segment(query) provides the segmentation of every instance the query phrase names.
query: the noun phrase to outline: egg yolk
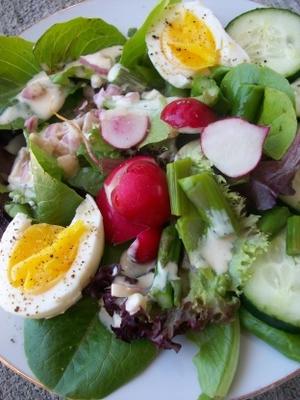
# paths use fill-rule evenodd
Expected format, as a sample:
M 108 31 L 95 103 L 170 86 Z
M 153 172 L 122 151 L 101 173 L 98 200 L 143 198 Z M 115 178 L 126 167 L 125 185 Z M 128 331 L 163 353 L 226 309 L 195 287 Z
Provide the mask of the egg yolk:
M 19 241 L 15 245 L 9 261 L 8 272 L 10 283 L 15 287 L 21 288 L 26 293 L 36 294 L 44 292 L 53 286 L 69 269 L 76 258 L 81 238 L 86 231 L 86 227 L 82 221 L 78 221 L 66 228 L 58 226 L 43 224 L 33 225 L 26 229 Z
M 162 45 L 166 44 L 169 49 L 166 53 L 166 57 L 170 53 L 185 67 L 196 71 L 200 71 L 209 67 L 218 65 L 220 60 L 220 55 L 217 49 L 214 37 L 204 20 L 198 18 L 191 11 L 187 11 L 171 22 L 166 21 L 166 27 L 161 35 Z

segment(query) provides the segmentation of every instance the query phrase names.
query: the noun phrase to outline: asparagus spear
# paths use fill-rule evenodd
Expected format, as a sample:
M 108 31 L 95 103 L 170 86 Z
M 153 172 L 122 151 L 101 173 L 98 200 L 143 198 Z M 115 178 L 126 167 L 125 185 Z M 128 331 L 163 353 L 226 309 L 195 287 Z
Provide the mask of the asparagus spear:
M 181 250 L 181 243 L 174 225 L 170 225 L 163 230 L 161 238 L 156 269 L 155 275 L 150 294 L 155 301 L 164 309 L 171 308 L 178 305 L 180 301 L 180 279 L 177 275 L 178 270 L 178 266 Z
M 286 253 L 291 256 L 295 256 L 300 255 L 300 216 L 298 216 L 294 215 L 294 216 L 288 218 L 287 222 L 286 241 Z
M 167 164 L 167 176 L 169 192 L 170 196 L 171 208 L 171 213 L 174 215 L 179 216 L 183 215 L 187 213 L 190 207 L 190 203 L 186 195 L 181 188 L 178 182 L 179 179 L 184 178 L 190 175 L 192 166 L 192 161 L 189 157 L 184 159 L 180 160 Z

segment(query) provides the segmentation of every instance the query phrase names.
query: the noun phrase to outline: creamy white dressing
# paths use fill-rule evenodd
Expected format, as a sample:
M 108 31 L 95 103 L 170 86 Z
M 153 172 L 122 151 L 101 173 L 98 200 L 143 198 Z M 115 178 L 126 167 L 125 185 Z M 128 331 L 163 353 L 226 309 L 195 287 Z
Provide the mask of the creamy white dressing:
M 124 276 L 117 276 L 114 280 L 111 286 L 111 295 L 115 297 L 128 297 L 133 294 L 138 293 L 146 293 L 150 288 L 153 282 L 154 276 L 154 272 L 150 272 L 137 279 L 137 282 L 134 284 L 129 283 Z
M 99 75 L 97 74 L 93 74 L 90 79 L 92 88 L 96 89 L 101 87 L 102 86 L 104 82 L 103 78 Z
M 122 253 L 120 260 L 120 264 L 125 275 L 132 278 L 136 278 L 140 277 L 145 274 L 146 274 L 155 268 L 156 261 L 155 260 L 151 262 L 141 264 L 133 261 L 132 258 L 129 253 L 129 250 L 127 250 Z
M 217 236 L 225 236 L 233 233 L 233 229 L 232 224 L 228 215 L 226 212 L 214 209 L 208 209 L 210 210 L 206 210 L 209 216 L 211 223 L 212 228 L 211 229 L 215 232 Z
M 109 70 L 115 63 L 117 58 L 121 56 L 123 48 L 123 46 L 111 46 L 113 47 L 106 48 L 94 53 L 83 56 L 81 58 L 87 61 L 89 64 L 97 66 L 104 69 L 108 69 Z
M 9 107 L 5 109 L 3 113 L 0 116 L 0 125 L 6 125 L 11 123 L 19 118 L 21 118 L 25 120 L 31 116 L 32 114 L 27 106 L 23 104 L 17 103 L 18 104 Z
M 152 291 L 154 289 L 159 291 L 164 290 L 166 286 L 168 281 L 171 281 L 179 279 L 177 275 L 178 271 L 178 265 L 174 262 L 168 262 L 164 267 L 159 261 L 157 264 L 157 268 L 152 287 Z
M 30 109 L 34 115 L 36 115 L 39 119 L 46 120 L 50 118 L 54 114 L 59 111 L 63 104 L 67 96 L 67 91 L 59 85 L 53 83 L 49 77 L 45 72 L 40 72 L 29 81 L 26 86 L 20 94 L 16 97 L 20 103 L 26 104 Z M 31 92 L 32 96 L 29 96 Z
M 202 257 L 206 262 L 206 266 L 210 266 L 217 274 L 221 274 L 227 272 L 229 267 L 229 263 L 232 258 L 232 252 L 234 241 L 235 240 L 233 235 L 229 235 L 221 237 L 216 234 L 213 230 L 209 229 L 205 237 L 201 242 L 200 249 L 200 253 Z
M 9 188 L 12 191 L 17 191 L 24 194 L 25 198 L 31 199 L 35 198 L 34 185 L 33 175 L 31 169 L 30 158 L 30 154 L 27 148 L 23 146 L 20 150 L 15 160 L 10 174 L 8 178 Z
M 141 308 L 145 309 L 147 303 L 147 299 L 146 297 L 139 293 L 132 294 L 134 295 L 129 296 L 125 304 L 125 308 L 127 312 L 131 315 L 132 315 L 138 312 Z

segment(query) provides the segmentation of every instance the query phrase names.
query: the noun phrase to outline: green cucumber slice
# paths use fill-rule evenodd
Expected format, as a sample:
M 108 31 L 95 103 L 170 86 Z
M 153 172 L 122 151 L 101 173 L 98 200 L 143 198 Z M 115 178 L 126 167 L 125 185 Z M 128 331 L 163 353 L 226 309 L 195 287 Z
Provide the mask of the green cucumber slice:
M 300 16 L 292 11 L 275 8 L 260 8 L 245 13 L 239 16 L 229 23 L 226 29 L 228 33 L 235 41 L 239 43 L 248 54 L 252 63 L 268 66 L 283 75 L 287 77 L 294 75 L 300 70 Z

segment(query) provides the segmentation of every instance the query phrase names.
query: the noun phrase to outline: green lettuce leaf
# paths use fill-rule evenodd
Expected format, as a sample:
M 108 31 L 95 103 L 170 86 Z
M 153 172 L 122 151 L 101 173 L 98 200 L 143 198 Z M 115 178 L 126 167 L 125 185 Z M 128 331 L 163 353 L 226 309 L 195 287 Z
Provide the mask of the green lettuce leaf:
M 196 367 L 201 388 L 204 393 L 200 399 L 202 400 L 211 398 L 220 400 L 226 398 L 236 372 L 239 358 L 240 342 L 240 328 L 239 319 L 237 318 L 232 323 L 224 325 L 210 325 L 202 332 L 192 332 L 187 336 L 200 347 L 200 351 L 194 356 L 193 361 Z
M 59 166 L 55 157 L 51 156 L 31 140 L 29 138 L 29 142 L 30 148 L 32 152 L 35 156 L 43 170 L 52 177 L 58 180 L 62 180 L 63 174 L 63 170 Z
M 74 216 L 76 209 L 83 200 L 75 191 L 57 179 L 52 177 L 51 175 L 44 170 L 39 160 L 40 160 L 39 154 L 34 152 L 34 149 L 31 149 L 31 167 L 34 180 L 35 200 L 36 204 L 35 213 L 36 221 L 65 226 L 69 224 Z
M 0 36 L 0 114 L 9 104 L 11 99 L 19 93 L 30 79 L 40 71 L 39 65 L 36 61 L 32 50 L 34 44 L 20 37 L 10 37 Z
M 56 24 L 51 27 L 43 34 L 34 47 L 34 53 L 35 57 L 38 62 L 46 72 L 51 73 L 55 72 L 63 68 L 65 64 L 77 59 L 82 55 L 90 54 L 111 46 L 124 44 L 126 40 L 124 36 L 113 26 L 98 18 L 92 19 L 79 17 L 70 21 Z
M 87 192 L 93 196 L 96 196 L 103 183 L 104 179 L 104 175 L 98 170 L 92 167 L 83 167 L 79 169 L 76 175 L 68 179 L 68 184 L 76 188 L 83 190 Z
M 178 2 L 181 0 L 160 0 L 153 10 L 150 13 L 143 24 L 127 42 L 124 47 L 120 62 L 123 65 L 144 78 L 147 83 L 151 85 L 151 87 L 159 87 L 164 85 L 163 79 L 160 82 L 159 76 L 152 64 L 147 54 L 147 48 L 145 38 L 150 26 L 156 22 L 165 10 L 167 6 Z
M 38 379 L 47 387 L 63 397 L 75 399 L 102 399 L 129 381 L 144 370 L 156 357 L 157 351 L 151 343 L 146 341 L 135 341 L 130 344 L 119 340 L 101 324 L 98 314 L 100 308 L 95 300 L 84 298 L 64 314 L 48 320 L 26 320 L 24 332 L 25 340 L 25 350 L 29 366 Z

